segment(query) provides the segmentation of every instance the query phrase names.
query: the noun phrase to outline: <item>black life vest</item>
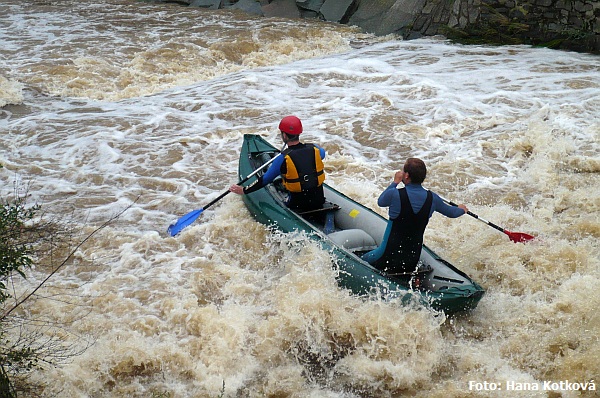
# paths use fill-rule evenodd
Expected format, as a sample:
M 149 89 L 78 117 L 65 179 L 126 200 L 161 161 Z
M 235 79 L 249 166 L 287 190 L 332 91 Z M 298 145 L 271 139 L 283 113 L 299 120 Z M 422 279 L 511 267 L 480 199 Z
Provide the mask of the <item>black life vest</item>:
M 307 192 L 321 186 L 325 179 L 324 166 L 320 154 L 319 148 L 312 144 L 301 144 L 293 145 L 292 147 L 285 151 L 285 158 L 280 170 L 283 178 L 283 184 L 288 191 L 294 193 Z
M 401 211 L 399 216 L 392 221 L 392 228 L 383 255 L 373 265 L 377 268 L 391 274 L 411 272 L 415 270 L 421 254 L 423 243 L 423 236 L 428 223 L 433 199 L 432 193 L 428 190 L 426 200 L 419 212 L 415 214 L 413 210 L 405 188 L 397 190 L 400 196 L 401 206 Z

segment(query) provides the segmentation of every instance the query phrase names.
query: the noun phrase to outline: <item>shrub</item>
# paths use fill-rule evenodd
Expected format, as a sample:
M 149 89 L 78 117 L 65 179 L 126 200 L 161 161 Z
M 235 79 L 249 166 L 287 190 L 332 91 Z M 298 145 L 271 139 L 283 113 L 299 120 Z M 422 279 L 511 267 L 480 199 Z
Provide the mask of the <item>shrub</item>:
M 8 300 L 12 297 L 8 289 L 10 281 L 15 274 L 25 278 L 24 270 L 32 265 L 33 246 L 27 237 L 30 228 L 27 224 L 34 218 L 40 207 L 36 205 L 28 208 L 25 203 L 25 196 L 16 195 L 12 201 L 2 198 L 0 202 L 0 308 L 5 309 Z M 34 351 L 29 347 L 24 347 L 14 343 L 7 335 L 4 320 L 6 314 L 2 314 L 0 329 L 0 397 L 14 397 L 14 390 L 8 374 L 16 374 L 26 371 L 30 371 L 37 363 L 37 358 Z

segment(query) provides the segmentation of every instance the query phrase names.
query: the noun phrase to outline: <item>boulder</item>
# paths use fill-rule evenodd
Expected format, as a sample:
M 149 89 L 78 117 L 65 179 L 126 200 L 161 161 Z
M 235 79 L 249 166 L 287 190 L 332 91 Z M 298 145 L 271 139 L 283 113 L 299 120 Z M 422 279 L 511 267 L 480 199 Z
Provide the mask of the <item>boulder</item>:
M 404 29 L 411 26 L 415 19 L 420 13 L 424 7 L 426 0 L 384 0 L 373 2 L 362 2 L 347 23 L 361 27 L 364 31 L 378 35 L 385 35 L 391 33 L 399 33 Z
M 261 7 L 260 3 L 255 0 L 240 0 L 230 8 L 242 10 L 247 13 L 252 14 L 263 16 L 264 14 Z
M 341 23 L 345 23 L 348 19 L 351 13 L 355 7 L 355 0 L 326 0 L 320 8 L 320 12 L 323 16 L 325 20 L 333 22 Z
M 322 6 L 325 0 L 308 0 L 300 1 L 296 0 L 296 3 L 298 7 L 304 10 L 312 11 L 318 13 L 319 13 Z
M 296 18 L 300 18 L 301 16 L 300 12 L 296 4 L 296 0 L 275 0 L 268 4 L 262 6 L 262 11 L 265 16 L 270 17 Z
M 221 0 L 192 0 L 189 5 L 192 7 L 197 7 L 211 9 L 219 9 L 221 5 Z

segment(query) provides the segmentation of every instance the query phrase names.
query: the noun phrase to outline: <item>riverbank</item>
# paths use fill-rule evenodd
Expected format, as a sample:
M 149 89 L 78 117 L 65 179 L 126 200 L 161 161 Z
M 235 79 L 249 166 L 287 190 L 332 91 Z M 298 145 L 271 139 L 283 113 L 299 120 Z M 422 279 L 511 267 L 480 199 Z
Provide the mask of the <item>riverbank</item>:
M 366 32 L 378 35 L 396 34 L 406 39 L 442 35 L 454 41 L 469 44 L 525 44 L 550 48 L 600 54 L 600 2 L 588 0 L 526 0 L 518 2 L 514 0 L 455 0 L 450 2 L 443 0 L 236 0 L 154 0 L 160 2 L 175 2 L 183 5 L 213 9 L 231 8 L 258 15 L 269 17 L 302 18 L 315 18 L 327 21 L 357 26 Z

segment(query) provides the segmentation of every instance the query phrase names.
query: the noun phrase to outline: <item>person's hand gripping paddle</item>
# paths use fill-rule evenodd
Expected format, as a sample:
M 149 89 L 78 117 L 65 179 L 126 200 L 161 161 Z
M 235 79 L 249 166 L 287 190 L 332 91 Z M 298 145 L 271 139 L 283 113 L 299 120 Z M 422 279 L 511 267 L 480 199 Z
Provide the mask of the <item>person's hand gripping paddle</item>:
M 168 227 L 167 232 L 170 236 L 175 236 L 182 230 L 191 224 L 201 215 L 203 211 L 207 209 L 216 203 L 231 192 L 227 190 L 220 195 L 215 199 L 200 209 L 194 210 L 186 214 L 180 218 L 174 223 Z M 281 153 L 262 165 L 249 175 L 240 181 L 237 185 L 241 185 L 273 162 L 277 157 L 281 156 Z

